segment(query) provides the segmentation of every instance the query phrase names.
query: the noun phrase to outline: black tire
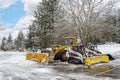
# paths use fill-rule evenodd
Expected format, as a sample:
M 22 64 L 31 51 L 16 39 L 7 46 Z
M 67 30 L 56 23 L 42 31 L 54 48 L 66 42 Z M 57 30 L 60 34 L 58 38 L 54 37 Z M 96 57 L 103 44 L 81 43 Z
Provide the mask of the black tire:
M 66 56 L 66 50 L 62 50 L 64 51 L 61 51 L 55 55 L 54 60 L 61 60 L 63 62 L 67 61 L 67 57 L 64 57 L 65 54 Z
M 59 60 L 60 56 L 59 58 L 60 54 L 59 53 L 54 56 L 54 60 Z
M 69 57 L 68 59 L 68 63 L 75 64 L 83 64 L 82 61 L 73 57 Z
M 64 62 L 67 61 L 66 52 L 65 50 L 60 53 L 61 54 L 60 59 L 63 63 Z

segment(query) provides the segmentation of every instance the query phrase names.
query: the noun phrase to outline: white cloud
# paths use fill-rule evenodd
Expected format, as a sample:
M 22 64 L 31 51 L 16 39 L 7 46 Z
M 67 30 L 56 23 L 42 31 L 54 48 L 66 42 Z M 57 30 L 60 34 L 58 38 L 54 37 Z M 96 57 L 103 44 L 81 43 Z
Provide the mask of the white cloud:
M 34 0 L 36 1 L 32 0 L 21 0 L 24 5 L 24 9 L 26 13 L 26 16 L 20 19 L 15 26 L 15 30 L 23 30 L 27 28 L 28 28 L 28 26 L 32 23 L 31 19 L 32 21 L 34 19 L 33 15 L 35 10 L 36 10 L 37 6 L 39 3 L 40 2 L 43 0 Z
M 27 15 L 33 15 L 34 11 L 35 11 L 37 6 L 39 3 L 40 2 L 43 0 L 22 0 L 22 1 L 24 4 L 24 10 L 26 11 Z
M 0 41 L 1 41 L 3 37 L 7 37 L 9 34 L 13 32 L 14 31 L 10 28 L 9 27 L 13 25 L 7 24 L 3 24 L 2 26 L 1 24 L 0 36 Z
M 37 6 L 39 3 L 40 2 L 43 0 L 34 0 L 36 1 L 32 0 L 21 0 L 24 5 L 24 9 L 26 13 L 26 16 L 23 17 L 19 19 L 19 20 L 16 24 L 13 29 L 9 28 L 12 26 L 10 24 L 6 24 L 2 25 L 1 29 L 0 27 L 1 31 L 0 30 L 1 38 L 0 36 L 1 40 L 3 37 L 7 37 L 11 32 L 13 36 L 14 37 L 16 38 L 17 35 L 20 30 L 22 30 L 25 34 L 27 31 L 26 30 L 28 27 L 32 22 L 33 21 L 30 21 L 34 19 L 33 15 L 35 10 L 36 10 Z M 0 8 L 4 9 L 7 8 L 13 4 L 17 2 L 15 1 L 19 1 L 17 0 L 0 0 Z M 2 22 L 1 17 L 1 13 L 0 15 L 0 19 Z
M 20 30 L 14 30 L 12 33 L 13 39 L 16 39 L 18 35 L 18 32 L 19 34 Z M 22 31 L 24 35 L 25 37 L 27 33 L 27 30 L 22 30 Z
M 31 20 L 35 19 L 32 17 L 34 16 L 26 16 L 23 18 L 21 18 L 15 26 L 15 30 L 18 30 L 27 29 L 28 27 L 32 22 Z
M 4 8 L 2 9 L 7 8 L 16 2 L 18 0 L 0 0 L 0 8 Z
M 11 26 L 13 25 L 9 24 L 2 24 L 0 28 L 0 44 L 4 36 L 5 37 L 7 38 L 9 34 L 12 34 L 12 38 L 14 39 L 17 38 L 18 34 L 21 29 L 11 29 Z M 27 30 L 25 29 L 21 31 L 26 35 L 27 34 Z

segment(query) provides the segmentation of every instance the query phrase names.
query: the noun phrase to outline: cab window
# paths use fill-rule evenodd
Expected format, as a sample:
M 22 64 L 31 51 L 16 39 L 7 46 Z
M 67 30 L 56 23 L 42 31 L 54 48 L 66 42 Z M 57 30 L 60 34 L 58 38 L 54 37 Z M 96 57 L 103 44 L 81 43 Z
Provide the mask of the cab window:
M 67 39 L 64 41 L 64 45 L 73 45 L 73 40 L 69 39 L 71 40 Z

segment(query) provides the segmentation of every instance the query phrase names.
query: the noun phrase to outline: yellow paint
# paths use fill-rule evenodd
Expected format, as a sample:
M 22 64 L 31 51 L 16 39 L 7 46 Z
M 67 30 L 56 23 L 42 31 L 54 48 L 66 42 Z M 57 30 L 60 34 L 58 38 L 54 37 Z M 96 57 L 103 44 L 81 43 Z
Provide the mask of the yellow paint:
M 64 41 L 65 44 L 65 41 L 70 41 L 71 39 L 72 43 L 70 43 L 62 45 L 53 45 L 52 50 L 51 52 L 56 55 L 57 54 L 61 51 L 65 49 L 66 48 L 74 46 L 77 44 L 77 41 L 75 37 L 66 37 Z
M 70 47 L 75 46 L 77 41 L 75 37 L 66 37 L 64 42 L 67 41 L 68 41 L 68 43 L 63 45 L 53 45 L 52 50 L 49 52 L 52 53 L 54 54 L 54 56 L 60 52 L 61 51 L 66 50 L 64 49 Z M 30 52 L 29 51 L 26 55 L 26 60 L 30 60 L 33 59 L 37 60 L 38 63 L 43 62 L 48 63 L 49 59 L 49 56 L 48 56 L 44 53 Z M 66 56 L 62 56 L 65 58 L 66 58 Z M 73 43 L 70 42 L 71 40 L 72 42 Z
M 87 65 L 88 66 L 93 64 L 101 62 L 105 62 L 105 63 L 109 62 L 109 57 L 106 55 L 102 55 L 100 56 L 88 57 L 86 58 L 84 62 L 86 66 Z
M 26 60 L 30 60 L 33 59 L 37 61 L 39 63 L 47 64 L 49 61 L 49 57 L 48 53 L 42 53 L 32 52 L 28 52 L 26 55 Z

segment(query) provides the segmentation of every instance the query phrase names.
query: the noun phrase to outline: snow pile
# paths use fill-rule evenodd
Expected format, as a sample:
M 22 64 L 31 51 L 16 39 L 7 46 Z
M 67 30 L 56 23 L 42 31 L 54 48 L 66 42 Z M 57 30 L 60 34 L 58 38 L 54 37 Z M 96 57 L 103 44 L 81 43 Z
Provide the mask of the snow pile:
M 104 54 L 108 54 L 106 53 L 113 54 L 117 52 L 120 52 L 120 44 L 112 43 L 109 44 L 99 45 L 98 46 L 98 50 L 102 52 Z
M 114 43 L 107 43 L 103 45 L 98 45 L 98 50 L 102 52 L 104 54 L 110 54 L 116 59 L 114 60 L 109 62 L 110 65 L 115 66 L 120 66 L 120 44 Z

